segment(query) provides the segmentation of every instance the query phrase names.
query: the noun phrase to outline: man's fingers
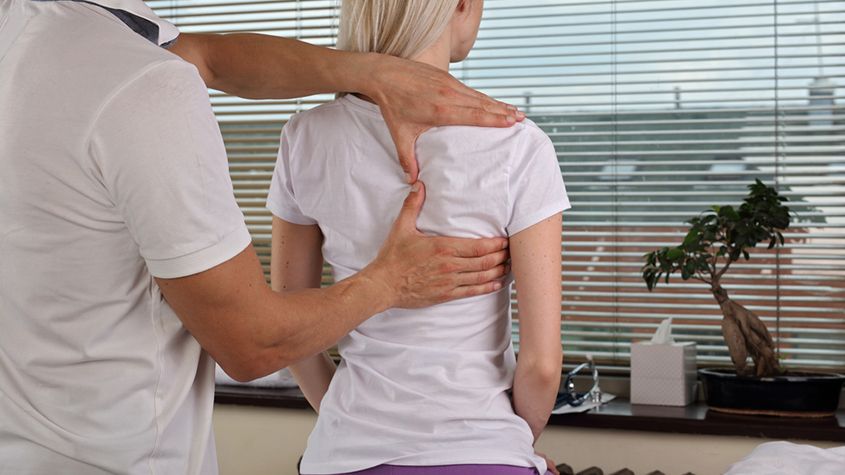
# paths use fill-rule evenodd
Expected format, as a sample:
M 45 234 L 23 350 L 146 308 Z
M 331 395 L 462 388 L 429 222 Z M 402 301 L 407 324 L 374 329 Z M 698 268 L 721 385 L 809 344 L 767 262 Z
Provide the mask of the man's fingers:
M 473 107 L 481 109 L 491 113 L 514 116 L 516 120 L 521 121 L 526 116 L 516 106 L 494 99 L 483 93 L 469 87 L 457 81 L 458 93 L 464 97 L 457 101 L 457 105 L 468 107 Z
M 469 96 L 465 102 L 459 105 L 470 107 L 477 107 L 491 113 L 514 116 L 515 119 L 522 120 L 526 115 L 517 108 L 517 107 L 491 98 L 483 94 L 473 90 L 477 95 Z
M 405 183 L 414 183 L 419 176 L 419 166 L 417 163 L 417 158 L 413 151 L 417 141 L 417 136 L 408 134 L 404 135 L 400 134 L 392 139 L 396 144 L 396 152 L 399 157 L 399 164 L 405 172 Z
M 470 285 L 457 287 L 448 293 L 446 300 L 450 300 L 459 299 L 481 295 L 485 295 L 500 290 L 504 284 L 498 281 L 493 281 L 478 285 Z
M 425 199 L 425 187 L 423 182 L 417 181 L 411 188 L 410 192 L 403 203 L 400 213 L 395 222 L 395 227 L 405 230 L 417 231 L 416 222 Z
M 509 127 L 513 125 L 517 122 L 515 114 L 503 114 L 485 111 L 484 109 L 477 107 L 468 107 L 456 106 L 449 109 L 447 114 L 442 117 L 442 125 L 464 125 L 488 127 Z
M 509 258 L 509 254 L 507 250 L 501 250 L 479 257 L 456 257 L 454 266 L 457 270 L 457 272 L 478 272 L 487 270 L 506 263 Z
M 499 265 L 487 270 L 474 272 L 463 272 L 458 274 L 457 277 L 456 282 L 458 286 L 463 286 L 480 285 L 493 282 L 506 275 L 508 269 L 506 265 L 502 264 Z
M 500 101 L 490 98 L 488 95 L 468 86 L 457 79 L 450 75 L 450 79 L 452 80 L 452 84 L 456 89 L 458 93 L 498 103 L 503 105 L 507 105 Z
M 451 105 L 439 119 L 443 122 L 437 125 L 466 125 L 496 127 L 507 127 L 524 118 L 524 114 L 518 111 L 516 107 L 493 99 L 486 95 L 465 85 L 450 76 L 450 85 L 453 97 L 450 99 Z
M 468 238 L 454 238 L 442 237 L 440 238 L 433 238 L 438 240 L 437 246 L 443 249 L 448 249 L 450 254 L 456 257 L 481 257 L 498 252 L 508 247 L 508 242 L 507 238 L 482 238 L 478 239 Z
M 399 164 L 405 172 L 405 183 L 414 183 L 417 179 L 419 175 L 419 167 L 414 149 L 417 143 L 417 138 L 425 131 L 425 127 L 414 126 L 407 124 L 394 124 L 394 120 L 388 120 L 388 114 L 385 114 L 385 118 L 388 122 L 388 127 L 390 130 L 390 135 L 396 145 L 396 153 L 399 158 Z

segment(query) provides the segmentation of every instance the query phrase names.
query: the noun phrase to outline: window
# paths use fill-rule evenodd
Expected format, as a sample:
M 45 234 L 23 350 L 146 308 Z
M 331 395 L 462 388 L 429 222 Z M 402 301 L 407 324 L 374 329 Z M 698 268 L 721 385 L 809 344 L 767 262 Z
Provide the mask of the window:
M 660 246 L 678 244 L 684 233 L 684 221 L 715 204 L 738 204 L 755 177 L 777 186 L 798 216 L 783 249 L 754 252 L 751 262 L 738 264 L 725 285 L 737 299 L 762 316 L 777 340 L 781 357 L 790 368 L 845 368 L 845 104 L 842 89 L 845 85 L 845 0 L 487 0 L 479 40 L 469 58 L 451 69 L 457 78 L 495 97 L 519 105 L 553 139 L 574 208 L 565 215 L 562 235 L 564 301 L 560 332 L 567 364 L 576 364 L 592 353 L 605 371 L 627 372 L 630 340 L 647 339 L 661 319 L 673 316 L 675 339 L 698 342 L 700 365 L 729 363 L 721 337 L 719 308 L 703 286 L 676 278 L 649 294 L 640 278 L 641 255 Z M 269 264 L 270 216 L 263 208 L 282 124 L 292 114 L 330 99 L 327 95 L 284 101 L 248 101 L 210 92 L 227 146 L 236 193 L 264 264 Z M 321 45 L 333 45 L 336 23 L 336 1 L 151 0 L 150 5 L 185 31 L 255 31 L 300 38 Z

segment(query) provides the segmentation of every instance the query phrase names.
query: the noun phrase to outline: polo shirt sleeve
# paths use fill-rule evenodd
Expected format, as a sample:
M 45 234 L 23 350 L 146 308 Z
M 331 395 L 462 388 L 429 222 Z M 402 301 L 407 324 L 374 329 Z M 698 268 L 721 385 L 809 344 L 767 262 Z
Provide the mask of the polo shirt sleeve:
M 183 61 L 174 59 L 151 65 L 117 90 L 103 107 L 91 130 L 91 154 L 108 195 L 120 213 L 151 274 L 160 278 L 177 278 L 202 272 L 230 259 L 245 249 L 251 241 L 241 212 L 235 200 L 223 141 L 210 105 L 205 85 L 194 67 Z
M 522 141 L 511 160 L 509 168 L 508 194 L 511 214 L 506 229 L 509 237 L 555 214 L 570 208 L 570 204 L 553 143 L 539 128 L 532 124 L 525 124 Z
M 283 220 L 294 224 L 305 225 L 314 225 L 318 222 L 305 214 L 298 204 L 295 191 L 292 167 L 292 141 L 296 133 L 296 115 L 285 126 L 282 131 L 279 150 L 276 164 L 269 191 L 266 205 L 273 215 Z

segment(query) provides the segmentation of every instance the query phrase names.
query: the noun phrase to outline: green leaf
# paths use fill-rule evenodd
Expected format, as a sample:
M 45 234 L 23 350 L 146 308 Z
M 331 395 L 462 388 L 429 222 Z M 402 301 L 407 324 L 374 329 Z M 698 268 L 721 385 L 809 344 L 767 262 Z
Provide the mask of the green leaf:
M 701 234 L 697 229 L 693 228 L 686 235 L 682 244 L 682 247 L 686 248 L 690 246 L 698 241 Z
M 685 254 L 683 250 L 680 248 L 675 248 L 669 249 L 666 255 L 667 258 L 673 261 L 683 258 Z
M 731 206 L 725 206 L 721 207 L 718 213 L 720 217 L 725 217 L 734 221 L 740 221 L 740 216 L 738 212 Z

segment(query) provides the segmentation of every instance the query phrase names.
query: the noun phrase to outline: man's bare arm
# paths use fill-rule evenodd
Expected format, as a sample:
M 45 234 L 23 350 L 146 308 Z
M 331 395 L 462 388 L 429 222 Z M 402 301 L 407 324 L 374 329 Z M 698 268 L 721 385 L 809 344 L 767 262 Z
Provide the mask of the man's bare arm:
M 418 170 L 414 153 L 414 145 L 417 137 L 430 127 L 448 125 L 465 125 L 507 127 L 524 118 L 516 108 L 493 99 L 464 85 L 447 73 L 425 64 L 383 55 L 344 52 L 312 45 L 296 40 L 258 34 L 243 33 L 222 35 L 182 33 L 170 50 L 196 66 L 208 87 L 246 98 L 294 98 L 320 93 L 353 92 L 364 94 L 374 100 L 380 107 L 396 144 L 399 159 L 411 183 L 416 181 Z
M 500 238 L 477 240 L 423 236 L 416 228 L 415 223 L 424 199 L 424 187 L 418 183 L 418 192 L 410 194 L 377 258 L 361 272 L 328 288 L 282 293 L 273 292 L 267 285 L 257 257 L 251 246 L 232 259 L 202 273 L 182 278 L 157 280 L 165 298 L 191 333 L 229 375 L 238 380 L 250 380 L 270 373 L 328 348 L 370 316 L 392 307 L 410 308 L 427 306 L 452 299 L 488 293 L 501 288 L 500 277 L 504 275 L 507 240 Z
M 203 34 L 181 33 L 177 41 L 169 50 L 196 66 L 208 87 L 242 97 L 256 99 L 272 98 L 281 99 L 341 91 L 343 87 L 358 83 L 361 79 L 352 75 L 362 75 L 363 71 L 351 64 L 358 56 L 292 39 L 252 33 L 222 34 Z

